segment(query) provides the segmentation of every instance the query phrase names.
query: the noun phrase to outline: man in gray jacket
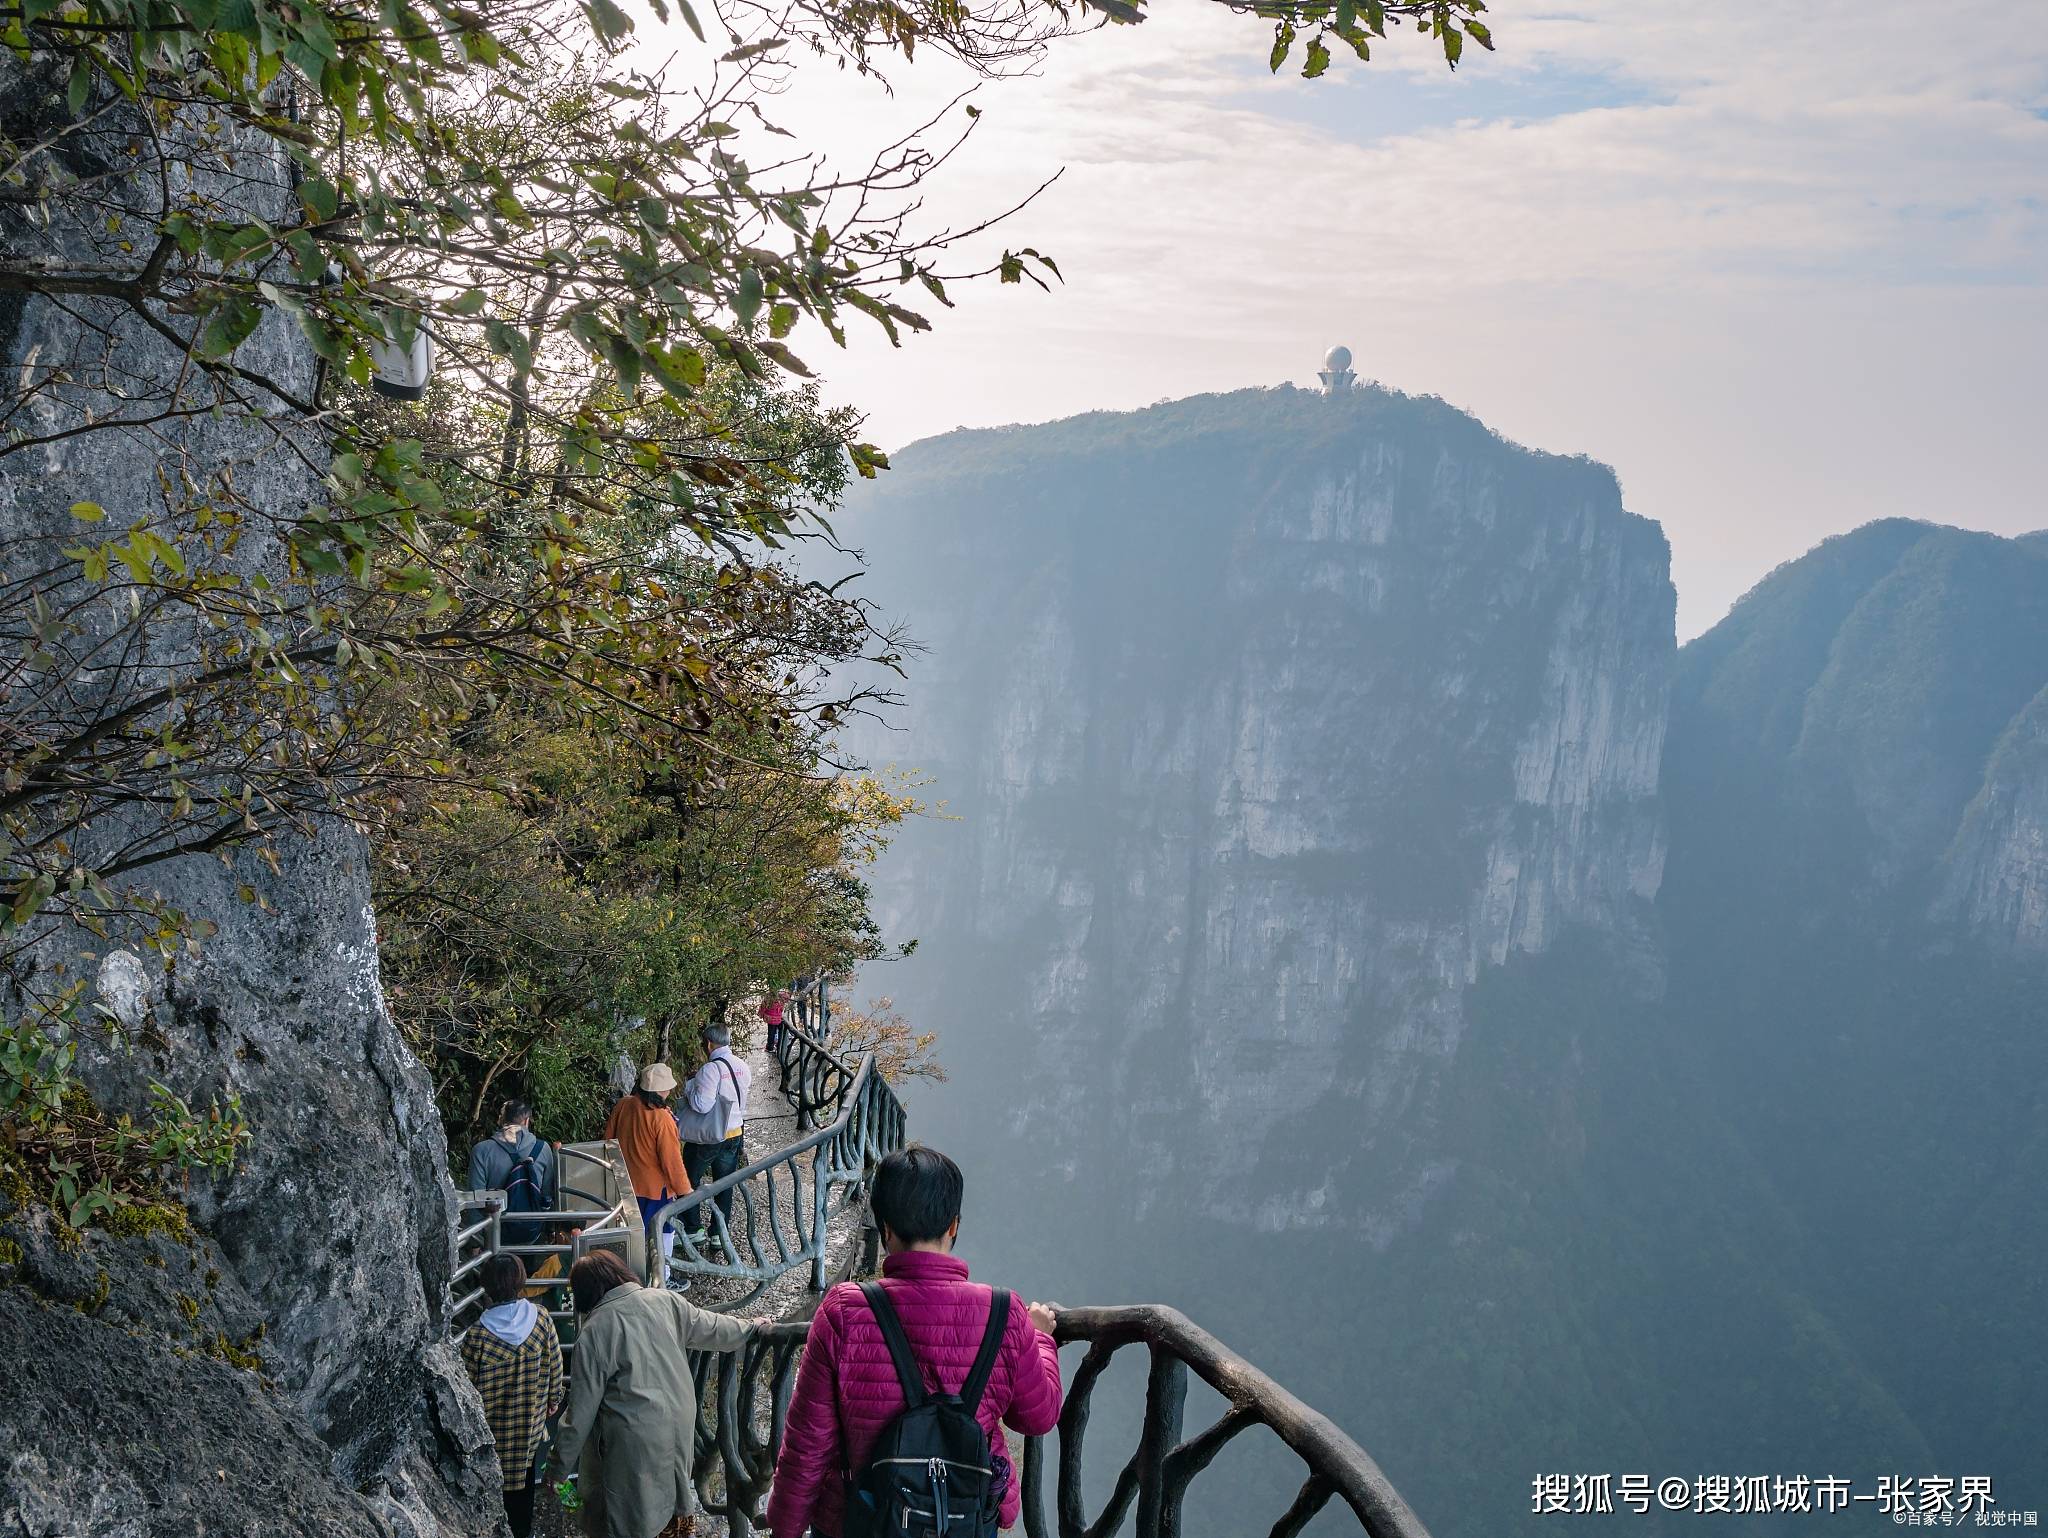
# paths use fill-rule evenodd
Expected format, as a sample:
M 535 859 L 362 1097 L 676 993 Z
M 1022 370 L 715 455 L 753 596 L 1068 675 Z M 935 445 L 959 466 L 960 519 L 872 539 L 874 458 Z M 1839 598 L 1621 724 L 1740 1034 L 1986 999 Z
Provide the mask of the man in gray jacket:
M 469 1158 L 469 1190 L 504 1190 L 507 1194 L 506 1213 L 549 1212 L 558 1208 L 556 1151 L 531 1131 L 532 1107 L 520 1099 L 507 1100 L 502 1106 L 498 1132 L 474 1145 Z M 501 1222 L 502 1235 L 513 1244 L 537 1243 L 540 1223 Z

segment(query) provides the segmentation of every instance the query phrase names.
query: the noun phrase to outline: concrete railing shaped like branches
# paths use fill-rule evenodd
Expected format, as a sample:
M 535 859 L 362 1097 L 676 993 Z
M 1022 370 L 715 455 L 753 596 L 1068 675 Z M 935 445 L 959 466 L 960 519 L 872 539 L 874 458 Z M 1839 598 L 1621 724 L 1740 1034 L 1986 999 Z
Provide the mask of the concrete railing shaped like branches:
M 795 1110 L 799 1132 L 806 1132 L 837 1118 L 858 1067 L 848 1065 L 815 1038 L 793 1025 L 784 1028 L 776 1055 L 785 1094 Z
M 1370 1538 L 1428 1538 L 1425 1529 L 1371 1458 L 1340 1428 L 1172 1308 L 1145 1306 L 1061 1310 L 1056 1339 L 1089 1345 L 1067 1391 L 1058 1432 L 1055 1526 L 1047 1526 L 1043 1489 L 1046 1455 L 1042 1437 L 1028 1441 L 1022 1470 L 1026 1538 L 1104 1538 L 1121 1531 L 1134 1509 L 1136 1538 L 1178 1538 L 1188 1486 L 1236 1436 L 1254 1426 L 1266 1427 L 1301 1460 L 1307 1476 L 1293 1502 L 1270 1529 L 1271 1538 L 1294 1538 L 1334 1497 L 1343 1500 Z M 1150 1358 L 1141 1436 L 1102 1511 L 1090 1522 L 1082 1506 L 1082 1452 L 1096 1383 L 1119 1349 L 1144 1345 Z M 1183 1416 L 1190 1370 L 1225 1398 L 1229 1406 L 1217 1420 L 1192 1437 L 1184 1436 Z
M 790 1095 L 798 1107 L 800 1137 L 774 1152 L 663 1206 L 656 1217 L 655 1234 L 669 1227 L 676 1235 L 672 1265 L 691 1278 L 729 1279 L 743 1284 L 729 1296 L 703 1297 L 702 1305 L 724 1313 L 745 1307 L 782 1276 L 808 1265 L 814 1290 L 827 1286 L 827 1251 L 834 1221 L 864 1202 L 868 1180 L 883 1157 L 906 1146 L 906 1110 L 869 1053 L 852 1069 L 793 1027 L 786 1032 L 780 1058 Z M 647 1281 L 658 1284 L 662 1262 L 660 1245 L 648 1245 Z M 829 1109 L 832 1119 L 823 1126 L 814 1125 Z
M 1049 1523 L 1045 1487 L 1048 1438 L 1027 1439 L 1022 1470 L 1023 1524 L 1027 1538 L 1107 1538 L 1129 1531 L 1137 1538 L 1179 1538 L 1188 1487 L 1237 1435 L 1257 1425 L 1269 1429 L 1299 1460 L 1306 1476 L 1298 1494 L 1269 1530 L 1271 1538 L 1293 1538 L 1334 1499 L 1348 1509 L 1368 1538 L 1429 1538 L 1426 1530 L 1369 1456 L 1342 1430 L 1182 1315 L 1168 1307 L 1142 1306 L 1061 1310 L 1056 1336 L 1061 1344 L 1086 1344 L 1087 1350 L 1072 1375 L 1057 1433 L 1056 1490 Z M 777 1324 L 734 1353 L 701 1353 L 693 1362 L 699 1387 L 697 1483 L 705 1509 L 724 1519 L 732 1538 L 747 1538 L 760 1526 L 808 1324 Z M 1115 1353 L 1135 1344 L 1150 1355 L 1145 1406 L 1136 1449 L 1121 1470 L 1109 1499 L 1091 1521 L 1083 1506 L 1082 1457 L 1095 1386 Z M 1183 1414 L 1190 1370 L 1222 1395 L 1228 1406 L 1215 1422 L 1191 1437 L 1184 1435 Z

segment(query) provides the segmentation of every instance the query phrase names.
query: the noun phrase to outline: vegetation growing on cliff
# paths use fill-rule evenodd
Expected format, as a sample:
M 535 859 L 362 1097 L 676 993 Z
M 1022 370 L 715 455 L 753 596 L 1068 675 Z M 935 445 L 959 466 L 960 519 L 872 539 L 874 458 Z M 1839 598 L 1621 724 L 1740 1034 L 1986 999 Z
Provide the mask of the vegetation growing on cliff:
M 694 1050 L 695 1028 L 762 984 L 821 969 L 835 971 L 883 952 L 859 872 L 916 799 L 868 776 L 821 776 L 811 764 L 762 762 L 763 742 L 740 743 L 723 771 L 678 777 L 623 746 L 535 715 L 512 715 L 477 746 L 495 782 L 410 799 L 379 845 L 378 904 L 387 991 L 393 1012 L 432 1072 L 453 1143 L 487 1130 L 499 1099 L 514 1091 L 536 1102 L 551 1136 L 593 1136 L 607 1109 L 606 1078 L 621 1049 L 645 1056 Z
M 1029 66 L 1047 40 L 1083 19 L 1142 20 L 1141 0 L 1007 0 L 880 7 L 830 0 L 783 10 L 728 0 L 707 17 L 682 0 L 674 12 L 705 46 L 690 77 L 636 69 L 626 47 L 641 22 L 610 0 L 530 0 L 481 12 L 450 0 L 223 7 L 211 0 L 32 0 L 0 10 L 20 89 L 0 164 L 16 205 L 45 211 L 7 242 L 5 289 L 51 303 L 102 305 L 114 319 L 102 368 L 42 357 L 23 376 L 0 456 L 101 432 L 166 431 L 162 475 L 125 506 L 78 503 L 75 541 L 15 552 L 4 609 L 21 661 L 9 714 L 4 905 L 10 956 L 67 920 L 102 930 L 117 915 L 168 958 L 207 922 L 154 900 L 141 873 L 166 861 L 254 846 L 345 807 L 357 786 L 431 772 L 438 745 L 505 674 L 573 689 L 593 725 L 662 748 L 761 719 L 759 677 L 735 679 L 724 628 L 765 571 L 756 557 L 794 532 L 784 486 L 803 470 L 741 428 L 711 375 L 809 374 L 790 339 L 807 320 L 839 344 L 856 315 L 896 340 L 965 277 L 1044 281 L 1057 269 L 1029 247 L 955 266 L 960 234 L 916 231 L 917 188 L 947 147 L 914 137 L 850 174 L 776 145 L 766 108 L 787 61 L 810 53 L 867 71 L 936 48 L 987 74 Z M 489 432 L 437 444 L 378 414 L 332 409 L 370 381 L 380 349 L 408 350 L 423 330 Z M 1464 36 L 1487 42 L 1478 0 L 1288 6 L 1276 25 L 1275 68 L 1300 36 L 1317 74 L 1333 37 L 1358 49 L 1405 18 L 1456 58 Z M 202 419 L 244 421 L 326 475 L 323 506 L 268 500 L 262 483 L 169 430 Z M 678 593 L 619 569 L 592 533 L 622 508 L 699 547 L 720 581 Z M 421 681 L 418 733 L 365 729 L 355 703 Z M 322 363 L 307 389 L 249 344 L 295 326 Z M 837 444 L 863 476 L 885 462 L 840 419 Z M 96 413 L 80 381 L 121 378 L 120 409 Z M 828 714 L 817 701 L 782 692 L 766 720 Z M 243 542 L 283 546 L 282 568 L 241 559 Z M 108 644 L 143 676 L 107 688 Z M 42 258 L 53 228 L 78 248 L 55 266 Z M 101 611 L 107 598 L 129 613 L 110 638 Z
M 94 1102 L 75 1073 L 76 1040 L 67 1034 L 52 1034 L 33 1018 L 0 1025 L 0 1190 L 13 1206 L 46 1205 L 74 1229 L 95 1223 L 119 1232 L 183 1229 L 182 1184 L 192 1171 L 215 1172 L 230 1170 L 247 1133 L 238 1099 L 197 1111 L 163 1085 L 152 1084 L 150 1115 L 141 1123 L 126 1113 L 110 1115 Z

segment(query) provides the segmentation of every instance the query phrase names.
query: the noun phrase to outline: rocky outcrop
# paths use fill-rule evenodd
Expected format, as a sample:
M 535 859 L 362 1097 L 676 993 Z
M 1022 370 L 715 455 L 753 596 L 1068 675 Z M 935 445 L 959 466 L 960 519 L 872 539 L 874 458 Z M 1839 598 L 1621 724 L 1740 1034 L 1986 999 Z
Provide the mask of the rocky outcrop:
M 1283 390 L 1242 392 L 1026 429 L 956 434 L 905 451 L 880 492 L 848 519 L 876 574 L 874 597 L 927 647 L 898 737 L 862 743 L 882 760 L 910 745 L 962 823 L 919 833 L 877 885 L 892 927 L 969 963 L 980 998 L 921 1003 L 978 1011 L 985 1035 L 1029 1036 L 1005 1078 L 1027 1086 L 1013 1115 L 1050 1149 L 1159 1171 L 1146 1190 L 1192 1195 L 1206 1212 L 1262 1226 L 1354 1228 L 1386 1243 L 1456 1174 L 1460 1150 L 1430 1132 L 1464 1029 L 1462 995 L 1483 967 L 1544 948 L 1573 925 L 1638 937 L 1664 856 L 1655 794 L 1671 661 L 1673 600 L 1662 533 L 1626 512 L 1604 467 L 1516 448 L 1445 405 L 1368 390 L 1337 400 Z M 1223 1183 L 1199 1176 L 1219 1146 L 1253 1176 Z M 1301 1083 L 1324 1087 L 1304 1111 Z
M 333 1534 L 340 1538 L 383 1538 L 392 1531 L 367 1501 L 333 1477 L 330 1450 L 264 1376 L 266 1310 L 239 1283 L 229 1259 L 205 1235 L 169 1230 L 117 1237 L 96 1229 L 80 1236 L 0 1196 L 0 1359 L 8 1364 L 4 1443 L 0 1441 L 0 1532 L 15 1538 L 71 1538 L 80 1534 Z
M 75 929 L 55 935 L 12 981 L 16 991 L 80 976 L 116 1030 L 84 1033 L 78 1072 L 108 1110 L 146 1114 L 152 1080 L 198 1104 L 239 1093 L 254 1136 L 234 1177 L 189 1193 L 211 1297 L 232 1300 L 231 1338 L 262 1334 L 247 1360 L 194 1359 L 141 1261 L 109 1254 L 103 1304 L 79 1316 L 17 1274 L 0 1292 L 10 1384 L 0 1410 L 0 1528 L 64 1535 L 268 1531 L 484 1532 L 496 1525 L 496 1471 L 480 1409 L 445 1338 L 451 1194 L 431 1087 L 393 1028 L 380 993 L 364 843 L 333 821 L 312 836 L 283 839 L 275 862 L 195 856 L 160 863 L 145 878 L 154 896 L 219 928 L 166 965 Z M 136 399 L 148 382 L 193 375 L 193 365 L 117 297 L 78 294 L 63 304 L 0 295 L 0 372 L 12 394 L 10 454 L 0 460 L 0 549 L 16 579 L 79 538 L 72 503 L 98 502 L 123 526 L 187 487 L 230 483 L 250 517 L 234 560 L 248 573 L 282 565 L 276 529 L 314 504 L 322 445 L 263 391 L 254 406 L 109 429 L 153 410 Z M 50 175 L 62 186 L 87 177 L 100 193 L 87 209 L 60 195 L 48 220 L 13 210 L 0 230 L 10 265 L 81 270 L 110 259 L 127 166 L 141 166 L 140 203 L 158 183 L 142 147 L 202 129 L 177 122 L 147 134 L 110 103 Z M 280 159 L 227 129 L 233 174 L 176 181 L 178 192 L 287 224 L 297 213 Z M 0 90 L 14 143 L 36 143 L 64 111 L 62 67 L 0 57 Z M 275 314 L 236 352 L 235 364 L 299 398 L 311 397 L 315 361 L 288 318 Z M 135 688 L 153 659 L 129 653 L 126 665 L 82 672 L 79 690 Z M 135 830 L 110 817 L 81 835 L 79 859 Z M 124 623 L 116 607 L 85 603 L 86 641 Z
M 2048 1327 L 2015 1265 L 2048 1223 L 2039 1129 L 2048 1115 L 2048 1033 L 2043 1026 L 2048 780 L 2048 561 L 2039 542 L 1894 520 L 1833 539 L 1762 581 L 1721 624 L 1681 652 L 1664 784 L 1672 847 L 1660 907 L 1671 986 L 1664 1014 L 1676 1059 L 1715 1120 L 1764 1171 L 1802 1259 L 1783 1268 L 1814 1317 L 1825 1319 L 1857 1370 L 1823 1380 L 1848 1403 L 1880 1389 L 1937 1457 L 2011 1468 L 2009 1499 L 2030 1504 L 2048 1483 L 2038 1440 L 2018 1430 L 2048 1415 L 2048 1390 L 2004 1365 L 2048 1350 Z M 1945 1264 L 1939 1276 L 1897 1266 L 1896 1213 L 1942 1212 Z M 1884 1453 L 1907 1444 L 1890 1434 L 1869 1444 Z
M 1934 911 L 1938 918 L 1958 924 L 1974 936 L 1989 938 L 2023 952 L 2048 953 L 2048 689 L 2035 697 L 2002 736 L 1986 767 L 1983 787 L 1970 805 L 1944 859 Z

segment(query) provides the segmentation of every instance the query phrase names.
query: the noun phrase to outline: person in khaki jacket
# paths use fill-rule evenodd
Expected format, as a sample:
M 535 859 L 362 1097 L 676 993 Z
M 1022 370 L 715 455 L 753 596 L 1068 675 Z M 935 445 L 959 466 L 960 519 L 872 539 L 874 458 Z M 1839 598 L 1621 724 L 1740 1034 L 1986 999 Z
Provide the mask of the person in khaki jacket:
M 571 1368 L 568 1404 L 555 1432 L 558 1467 L 579 1469 L 578 1487 L 584 1502 L 584 1531 L 592 1538 L 652 1538 L 689 1532 L 698 1506 L 693 1479 L 698 1394 L 686 1354 L 692 1350 L 734 1351 L 767 1319 L 741 1320 L 695 1308 L 678 1293 L 641 1287 L 616 1255 L 600 1250 L 579 1260 L 570 1270 L 570 1287 L 580 1322 Z

